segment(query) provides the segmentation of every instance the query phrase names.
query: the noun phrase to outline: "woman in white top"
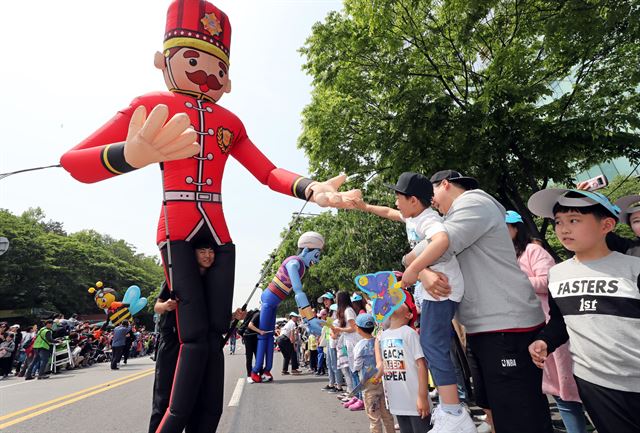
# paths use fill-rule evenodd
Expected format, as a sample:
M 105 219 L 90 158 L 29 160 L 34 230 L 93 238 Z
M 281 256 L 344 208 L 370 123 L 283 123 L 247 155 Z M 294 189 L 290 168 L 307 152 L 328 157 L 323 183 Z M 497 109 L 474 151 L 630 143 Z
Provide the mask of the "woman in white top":
M 357 342 L 361 339 L 356 331 L 356 325 L 355 321 L 356 315 L 351 303 L 350 296 L 347 292 L 341 291 L 337 293 L 337 323 L 332 328 L 334 332 L 340 336 L 337 346 L 338 358 L 337 367 L 341 369 L 347 385 L 348 392 L 351 392 L 358 383 L 357 375 L 353 374 L 354 361 L 353 350 Z

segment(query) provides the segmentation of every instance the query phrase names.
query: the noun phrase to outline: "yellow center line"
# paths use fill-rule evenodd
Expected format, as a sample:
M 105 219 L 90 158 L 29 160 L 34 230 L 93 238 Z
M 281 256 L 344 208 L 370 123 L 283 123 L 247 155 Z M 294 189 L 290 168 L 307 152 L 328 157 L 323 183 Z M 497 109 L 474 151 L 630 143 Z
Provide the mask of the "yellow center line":
M 119 379 L 113 380 L 97 385 L 60 397 L 17 411 L 11 413 L 0 417 L 0 421 L 11 418 L 26 412 L 32 411 L 41 407 L 47 406 L 57 402 L 59 403 L 2 424 L 0 424 L 0 430 L 42 414 L 94 395 L 153 374 L 155 369 L 151 368 Z
M 147 373 L 154 369 L 144 370 L 144 371 L 135 373 L 116 379 L 111 380 L 91 387 L 86 388 L 76 392 L 69 394 L 35 405 L 26 408 L 0 417 L 0 421 L 7 419 L 12 418 L 22 413 L 30 411 L 56 402 L 62 400 L 100 388 L 107 386 L 112 386 L 117 383 L 121 381 L 126 380 L 129 378 Z

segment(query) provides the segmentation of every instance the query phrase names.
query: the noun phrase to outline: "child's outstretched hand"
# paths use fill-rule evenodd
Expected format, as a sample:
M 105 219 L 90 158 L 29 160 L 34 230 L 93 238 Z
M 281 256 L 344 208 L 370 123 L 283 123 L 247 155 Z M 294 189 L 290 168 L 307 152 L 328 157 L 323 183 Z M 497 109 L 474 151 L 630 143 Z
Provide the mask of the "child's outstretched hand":
M 367 209 L 367 204 L 361 196 L 360 197 L 353 200 L 353 205 L 355 209 L 360 209 L 358 210 L 366 211 Z
M 547 343 L 542 340 L 535 340 L 528 348 L 529 352 L 532 358 L 533 363 L 538 367 L 542 369 L 544 366 L 544 362 L 548 354 L 547 351 Z
M 417 399 L 417 411 L 419 416 L 424 419 L 425 418 L 430 415 L 430 408 L 429 403 L 426 396 L 423 396 L 419 395 Z

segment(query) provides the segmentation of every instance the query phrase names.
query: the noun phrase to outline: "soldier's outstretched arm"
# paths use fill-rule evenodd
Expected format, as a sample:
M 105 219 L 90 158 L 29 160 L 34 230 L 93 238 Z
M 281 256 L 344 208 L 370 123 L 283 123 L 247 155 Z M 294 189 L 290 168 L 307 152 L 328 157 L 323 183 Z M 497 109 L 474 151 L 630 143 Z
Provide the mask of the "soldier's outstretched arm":
M 145 105 L 136 100 L 126 109 L 119 112 L 103 126 L 61 157 L 60 164 L 76 179 L 85 183 L 92 183 L 126 173 L 153 163 L 190 157 L 199 151 L 199 145 L 195 142 L 197 134 L 192 129 L 187 115 L 183 113 L 176 114 L 167 123 L 168 113 L 167 107 L 161 104 L 154 107 L 148 117 Z

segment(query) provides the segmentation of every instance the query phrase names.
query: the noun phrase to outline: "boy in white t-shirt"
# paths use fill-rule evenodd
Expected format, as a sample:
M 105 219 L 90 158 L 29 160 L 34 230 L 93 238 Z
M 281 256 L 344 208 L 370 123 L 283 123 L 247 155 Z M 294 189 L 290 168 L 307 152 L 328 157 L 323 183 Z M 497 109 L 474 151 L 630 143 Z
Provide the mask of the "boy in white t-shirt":
M 357 203 L 357 208 L 391 220 L 405 222 L 409 242 L 412 248 L 425 239 L 429 241 L 428 246 L 418 255 L 412 252 L 405 257 L 406 268 L 402 278 L 403 288 L 417 283 L 419 273 L 427 267 L 446 276 L 452 291 L 448 298 L 435 299 L 424 290 L 419 283 L 416 287 L 416 298 L 422 299 L 420 325 L 420 343 L 439 393 L 441 403 L 434 417 L 434 432 L 454 432 L 471 433 L 477 431 L 470 416 L 460 403 L 457 388 L 457 379 L 454 366 L 450 354 L 451 340 L 454 334 L 452 322 L 458 305 L 464 293 L 464 283 L 463 276 L 455 256 L 448 260 L 436 263 L 448 248 L 449 238 L 441 216 L 430 207 L 434 189 L 429 179 L 418 173 L 405 172 L 401 174 L 396 185 L 387 185 L 396 192 L 396 203 L 397 210 L 382 206 L 369 205 L 361 201 Z
M 414 322 L 417 312 L 412 295 L 406 291 L 406 301 L 389 317 L 389 327 L 378 336 L 375 343 L 376 361 L 378 372 L 377 378 L 382 377 L 384 389 L 389 411 L 397 418 L 401 433 L 423 433 L 431 429 L 430 416 L 430 404 L 428 398 L 428 376 L 427 367 L 420 343 L 418 333 L 408 325 Z

